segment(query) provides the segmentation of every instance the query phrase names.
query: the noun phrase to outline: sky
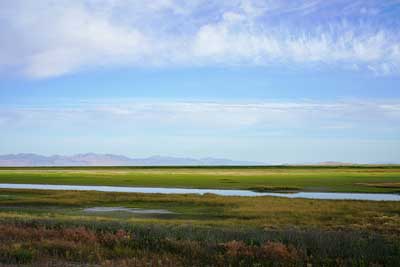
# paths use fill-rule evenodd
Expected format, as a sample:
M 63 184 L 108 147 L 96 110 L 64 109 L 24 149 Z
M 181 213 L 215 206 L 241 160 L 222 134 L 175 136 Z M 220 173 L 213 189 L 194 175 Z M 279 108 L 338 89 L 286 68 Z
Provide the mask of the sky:
M 0 2 L 0 154 L 18 153 L 59 154 L 68 155 L 87 152 L 121 154 L 132 157 L 159 155 L 186 157 L 216 157 L 264 162 L 270 164 L 334 161 L 362 163 L 400 163 L 400 0 L 336 0 L 329 1 L 319 0 L 290 1 L 286 0 L 195 0 L 189 1 L 167 0 L 84 0 L 80 1 L 58 0 L 15 0 Z

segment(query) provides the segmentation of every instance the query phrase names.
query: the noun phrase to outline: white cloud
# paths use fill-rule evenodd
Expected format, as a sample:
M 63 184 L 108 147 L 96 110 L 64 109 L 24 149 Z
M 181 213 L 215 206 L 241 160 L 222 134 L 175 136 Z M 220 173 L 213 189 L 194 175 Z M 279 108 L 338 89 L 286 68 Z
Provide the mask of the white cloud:
M 0 49 L 0 69 L 18 70 L 29 77 L 42 78 L 66 74 L 89 68 L 116 66 L 163 66 L 256 65 L 267 66 L 279 64 L 287 64 L 301 67 L 305 65 L 331 65 L 346 69 L 368 70 L 378 74 L 400 74 L 400 37 L 396 26 L 389 28 L 383 23 L 384 17 L 375 18 L 379 15 L 384 4 L 359 1 L 350 4 L 345 1 L 338 1 L 336 6 L 326 1 L 304 1 L 300 2 L 243 0 L 221 1 L 215 2 L 203 0 L 184 2 L 172 0 L 138 1 L 129 0 L 99 1 L 90 0 L 80 1 L 24 0 L 17 0 L 0 3 Z M 343 15 L 344 19 L 338 19 L 333 11 Z M 322 21 L 320 17 L 326 17 L 326 22 Z M 359 18 L 354 21 L 346 18 Z M 390 0 L 386 5 L 393 4 Z
M 37 7 L 23 8 L 18 14 L 23 17 L 17 23 L 19 37 L 26 42 L 24 49 L 29 51 L 21 51 L 27 56 L 22 67 L 26 74 L 33 77 L 44 77 L 61 75 L 94 65 L 100 66 L 115 62 L 119 63 L 132 61 L 146 53 L 146 39 L 140 32 L 134 29 L 115 25 L 101 13 L 93 13 L 82 5 L 75 4 L 52 7 L 44 4 Z M 48 8 L 50 12 L 38 11 L 39 7 Z M 18 54 L 18 51 L 11 51 Z

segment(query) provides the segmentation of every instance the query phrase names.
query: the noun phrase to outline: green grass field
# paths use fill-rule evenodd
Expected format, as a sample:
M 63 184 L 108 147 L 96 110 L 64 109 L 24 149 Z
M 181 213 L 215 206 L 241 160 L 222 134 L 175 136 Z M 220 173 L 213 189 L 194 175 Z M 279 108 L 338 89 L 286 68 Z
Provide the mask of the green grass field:
M 332 167 L 300 166 L 298 167 L 164 167 L 79 167 L 61 168 L 0 168 L 0 183 L 23 183 L 46 184 L 87 185 L 134 186 L 157 187 L 208 188 L 233 189 L 278 190 L 318 191 L 323 192 L 400 192 L 400 166 L 372 166 Z
M 320 266 L 396 266 L 400 259 L 400 202 L 292 199 L 272 197 L 226 197 L 209 194 L 201 195 L 178 195 L 39 190 L 0 189 L 0 266 L 55 266 L 109 266 Z M 355 192 L 400 192 L 400 166 L 395 166 L 363 167 L 236 167 L 195 168 L 181 167 L 130 168 L 126 167 L 44 168 L 0 168 L 0 183 L 15 183 L 140 186 L 243 189 L 322 191 Z M 101 212 L 88 212 L 84 209 L 95 207 L 116 207 L 170 210 L 172 214 L 135 214 L 123 211 Z

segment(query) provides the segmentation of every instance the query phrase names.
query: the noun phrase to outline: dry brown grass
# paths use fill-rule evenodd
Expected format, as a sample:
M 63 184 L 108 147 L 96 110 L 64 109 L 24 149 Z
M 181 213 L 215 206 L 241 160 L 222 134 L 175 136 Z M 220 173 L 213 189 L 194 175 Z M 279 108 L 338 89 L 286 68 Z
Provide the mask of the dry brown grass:
M 400 259 L 400 244 L 398 239 L 388 240 L 378 236 L 369 236 L 352 232 L 347 233 L 321 232 L 316 231 L 304 232 L 294 232 L 290 230 L 278 232 L 266 232 L 259 230 L 255 232 L 238 232 L 221 229 L 204 229 L 198 232 L 194 229 L 189 227 L 172 229 L 146 226 L 139 227 L 127 226 L 131 229 L 118 228 L 123 225 L 93 225 L 79 226 L 41 221 L 6 223 L 0 224 L 0 266 L 97 266 L 101 267 L 120 266 L 222 266 L 272 266 L 277 267 L 306 266 L 310 264 L 314 266 L 394 266 Z

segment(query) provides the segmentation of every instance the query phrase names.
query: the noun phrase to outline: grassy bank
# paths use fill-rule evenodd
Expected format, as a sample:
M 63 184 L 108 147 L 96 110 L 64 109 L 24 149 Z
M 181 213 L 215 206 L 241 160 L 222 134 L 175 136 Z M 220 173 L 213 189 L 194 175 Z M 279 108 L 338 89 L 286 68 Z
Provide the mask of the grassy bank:
M 0 183 L 25 183 L 48 184 L 83 185 L 140 186 L 157 187 L 213 188 L 228 189 L 250 189 L 258 191 L 313 191 L 336 192 L 387 192 L 392 193 L 400 191 L 400 166 L 355 166 L 335 167 L 301 166 L 295 167 L 283 166 L 281 167 L 147 167 L 76 167 L 64 168 L 60 167 L 52 168 L 0 168 Z

